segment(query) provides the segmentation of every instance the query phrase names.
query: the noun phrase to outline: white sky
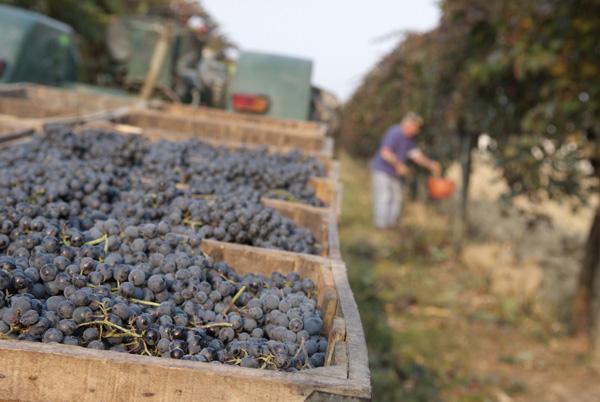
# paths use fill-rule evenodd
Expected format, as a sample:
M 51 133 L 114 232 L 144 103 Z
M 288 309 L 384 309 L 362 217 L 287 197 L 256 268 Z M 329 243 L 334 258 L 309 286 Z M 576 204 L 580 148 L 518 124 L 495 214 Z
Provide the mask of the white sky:
M 226 35 L 243 50 L 270 52 L 313 59 L 313 84 L 334 93 L 343 101 L 348 100 L 365 75 L 381 58 L 395 47 L 401 39 L 401 35 L 389 35 L 396 32 L 408 30 L 423 32 L 433 28 L 437 25 L 440 15 L 437 0 L 257 0 L 253 1 L 231 0 L 200 0 L 202 4 Z

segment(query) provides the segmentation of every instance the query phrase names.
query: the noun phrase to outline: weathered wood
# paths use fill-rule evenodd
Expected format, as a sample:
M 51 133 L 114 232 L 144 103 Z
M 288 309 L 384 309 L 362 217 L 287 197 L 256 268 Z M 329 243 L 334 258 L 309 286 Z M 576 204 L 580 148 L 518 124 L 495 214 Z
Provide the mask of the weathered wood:
M 30 138 L 26 137 L 22 137 L 24 138 L 19 138 L 3 142 L 0 142 L 0 149 L 5 149 L 9 147 L 25 143 L 30 141 Z
M 275 127 L 283 130 L 300 134 L 314 134 L 325 135 L 327 131 L 327 126 L 325 123 L 310 121 L 276 118 L 250 114 L 233 112 L 219 109 L 201 106 L 198 107 L 189 105 L 170 103 L 161 101 L 152 103 L 148 106 L 152 109 L 178 116 L 192 116 L 219 119 L 232 122 L 248 122 L 267 127 Z
M 314 188 L 316 193 L 316 196 L 324 201 L 329 207 L 333 209 L 337 216 L 338 221 L 341 221 L 343 190 L 343 184 L 336 180 L 330 178 L 314 177 L 309 180 L 308 184 Z
M 18 117 L 21 118 L 31 118 L 38 119 L 61 116 L 69 116 L 78 115 L 79 111 L 75 108 L 71 108 L 56 106 L 58 103 L 51 105 L 44 105 L 27 99 L 5 98 L 0 97 L 0 114 Z
M 335 159 L 330 162 L 330 165 L 328 169 L 328 177 L 333 180 L 340 182 L 341 164 L 339 160 Z
M 48 126 L 57 124 L 72 125 L 89 121 L 107 119 L 111 118 L 113 115 L 111 111 L 95 111 L 93 112 L 67 108 L 52 107 L 36 105 L 34 101 L 28 100 L 4 98 L 0 97 L 0 122 L 6 124 L 13 124 L 32 129 L 42 131 Z
M 336 347 L 338 342 L 344 342 L 346 338 L 346 327 L 344 319 L 340 317 L 334 317 L 329 334 L 328 345 L 329 345 L 325 361 L 325 366 L 331 365 Z
M 53 106 L 70 109 L 75 109 L 81 111 L 105 111 L 112 110 L 124 107 L 144 107 L 146 103 L 136 98 L 95 93 L 90 91 L 71 90 L 30 83 L 15 83 L 13 84 L 4 84 L 0 85 L 0 98 L 7 98 L 29 100 L 41 105 Z
M 11 363 L 0 366 L 0 399 L 22 401 L 131 401 L 135 400 L 164 401 L 218 400 L 223 401 L 257 400 L 270 401 L 303 401 L 316 390 L 340 396 L 357 397 L 365 396 L 365 390 L 356 382 L 325 376 L 285 373 L 170 359 L 165 359 L 106 351 L 97 351 L 75 346 L 42 344 L 26 342 L 0 341 L 0 361 Z
M 13 141 L 24 138 L 30 136 L 33 132 L 32 128 L 24 127 L 8 123 L 4 123 L 0 121 L 0 144 L 15 142 Z
M 332 261 L 332 271 L 338 294 L 341 311 L 346 323 L 346 341 L 349 365 L 349 378 L 362 383 L 370 388 L 370 374 L 368 360 L 368 353 L 365 340 L 365 336 L 361 321 L 359 312 L 348 280 L 346 267 L 344 263 L 340 261 Z
M 332 157 L 333 153 L 332 144 L 332 139 L 321 135 L 289 133 L 275 127 L 264 127 L 250 122 L 230 122 L 225 120 L 207 117 L 195 116 L 175 116 L 165 112 L 142 110 L 133 110 L 126 116 L 115 120 L 116 123 L 138 126 L 144 129 L 155 129 L 167 130 L 174 136 L 185 138 L 185 134 L 193 136 L 203 140 L 208 139 L 224 141 L 232 141 L 245 144 L 265 145 L 291 149 L 296 148 L 306 152 L 317 152 Z

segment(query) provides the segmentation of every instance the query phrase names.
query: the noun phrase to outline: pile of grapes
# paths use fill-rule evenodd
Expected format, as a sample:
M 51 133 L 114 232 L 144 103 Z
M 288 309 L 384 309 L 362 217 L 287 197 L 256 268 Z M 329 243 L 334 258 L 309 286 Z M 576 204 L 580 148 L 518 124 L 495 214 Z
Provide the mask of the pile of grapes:
M 294 153 L 270 156 L 259 150 L 234 153 L 194 141 L 183 144 L 164 142 L 149 144 L 140 137 L 101 131 L 77 133 L 59 126 L 26 144 L 0 152 L 0 338 L 65 344 L 155 356 L 294 372 L 323 365 L 328 342 L 321 335 L 323 324 L 321 313 L 316 309 L 316 283 L 292 271 L 285 276 L 276 270 L 269 278 L 261 274 L 238 274 L 225 262 L 216 263 L 199 248 L 205 238 L 318 254 L 313 234 L 259 202 L 269 189 L 284 187 L 294 192 L 294 176 L 304 180 L 319 173 L 319 164 L 302 162 L 305 157 Z
M 193 140 L 181 143 L 165 141 L 149 143 L 138 136 L 127 136 L 100 130 L 89 130 L 76 134 L 66 127 L 55 127 L 30 142 L 0 152 L 0 199 L 13 199 L 46 208 L 55 205 L 53 218 L 69 219 L 71 225 L 83 230 L 90 229 L 94 220 L 113 218 L 119 220 L 130 218 L 136 224 L 165 220 L 173 224 L 175 232 L 185 234 L 197 233 L 204 237 L 223 241 L 311 254 L 322 254 L 320 246 L 308 229 L 296 227 L 296 223 L 261 203 L 261 197 L 289 195 L 295 199 L 315 204 L 323 204 L 314 195 L 314 190 L 306 184 L 310 178 L 324 172 L 323 167 L 313 158 L 294 151 L 284 155 L 278 154 L 270 155 L 264 150 L 242 150 L 234 152 Z

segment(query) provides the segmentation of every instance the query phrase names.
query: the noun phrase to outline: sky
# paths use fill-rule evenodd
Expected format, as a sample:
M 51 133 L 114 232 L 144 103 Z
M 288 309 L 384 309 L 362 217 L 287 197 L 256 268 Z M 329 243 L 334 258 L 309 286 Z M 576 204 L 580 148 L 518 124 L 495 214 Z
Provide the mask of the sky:
M 402 38 L 402 32 L 407 30 L 421 32 L 428 31 L 436 26 L 441 14 L 437 4 L 439 0 L 258 0 L 252 1 L 230 0 L 201 0 L 200 2 L 220 27 L 221 31 L 242 50 L 277 53 L 311 59 L 313 63 L 312 84 L 333 93 L 343 102 L 349 99 L 364 77 L 377 63 L 381 58 L 395 48 Z

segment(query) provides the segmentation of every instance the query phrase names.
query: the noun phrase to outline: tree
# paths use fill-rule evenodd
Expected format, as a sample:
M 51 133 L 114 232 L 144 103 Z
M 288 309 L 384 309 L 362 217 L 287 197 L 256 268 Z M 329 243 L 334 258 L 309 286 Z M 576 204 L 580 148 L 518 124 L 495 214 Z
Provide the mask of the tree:
M 596 143 L 600 127 L 600 24 L 596 17 L 600 11 L 600 3 L 592 0 L 533 0 L 484 2 L 469 0 L 446 0 L 441 3 L 442 15 L 440 26 L 428 33 L 410 35 L 368 75 L 346 107 L 346 135 L 355 140 L 353 151 L 364 156 L 371 155 L 385 126 L 396 120 L 407 107 L 416 108 L 430 121 L 424 135 L 430 142 L 440 137 L 448 144 L 456 144 L 456 137 L 463 142 L 463 154 L 468 154 L 470 139 L 485 131 L 495 140 L 495 155 L 510 189 L 508 196 L 525 195 L 533 202 L 546 198 L 571 202 L 574 207 L 585 205 L 591 194 L 597 194 L 597 184 L 600 179 L 600 152 Z M 595 329 L 600 308 L 600 279 L 599 268 L 600 206 L 590 228 L 573 315 L 575 330 L 586 328 L 589 321 Z M 468 183 L 468 161 L 463 165 Z
M 491 118 L 481 127 L 498 142 L 494 152 L 512 193 L 507 196 L 526 195 L 533 202 L 546 198 L 559 201 L 568 200 L 575 207 L 586 204 L 590 195 L 597 190 L 587 178 L 592 176 L 596 185 L 600 179 L 600 156 L 596 144 L 596 137 L 600 126 L 598 116 L 600 89 L 600 25 L 595 17 L 600 10 L 600 4 L 594 1 L 524 0 L 517 2 L 504 0 L 493 3 L 494 17 L 489 28 L 493 41 L 477 49 L 484 56 L 466 65 L 467 87 L 471 88 L 472 101 L 459 106 L 469 115 L 485 121 L 485 109 Z M 598 252 L 600 233 L 600 208 L 591 225 L 573 312 L 574 330 L 583 330 L 591 322 L 593 341 L 598 337 L 598 314 L 600 310 L 600 282 Z M 468 2 L 460 0 L 448 0 L 443 4 L 445 15 L 452 7 L 464 7 Z M 478 102 L 481 110 L 473 112 Z
M 368 75 L 345 108 L 345 125 L 343 142 L 350 144 L 349 151 L 362 156 L 372 155 L 385 128 L 397 120 L 409 109 L 414 109 L 424 115 L 426 124 L 420 138 L 427 146 L 427 152 L 442 160 L 461 160 L 463 169 L 462 197 L 457 216 L 461 217 L 460 222 L 465 223 L 471 152 L 479 133 L 506 126 L 512 119 L 503 119 L 501 114 L 490 112 L 499 97 L 494 89 L 499 78 L 490 74 L 485 80 L 472 67 L 483 62 L 496 38 L 493 21 L 497 6 L 495 2 L 483 2 L 472 0 L 443 2 L 441 23 L 437 28 L 424 34 L 411 34 Z
M 521 101 L 520 131 L 500 137 L 497 155 L 504 167 L 504 172 L 513 194 L 527 194 L 533 201 L 544 195 L 557 200 L 569 199 L 575 206 L 585 204 L 592 193 L 597 193 L 596 185 L 600 179 L 600 156 L 596 142 L 600 127 L 599 109 L 600 103 L 600 24 L 595 16 L 600 12 L 600 5 L 597 1 L 557 0 L 523 1 L 517 5 L 507 1 L 504 6 L 504 13 L 497 23 L 501 34 L 497 42 L 498 63 L 512 71 L 512 75 L 520 87 L 525 101 Z M 600 234 L 600 208 L 591 224 L 573 311 L 574 330 L 584 330 L 591 320 L 593 332 L 597 332 L 598 300 L 600 296 L 598 251 Z

